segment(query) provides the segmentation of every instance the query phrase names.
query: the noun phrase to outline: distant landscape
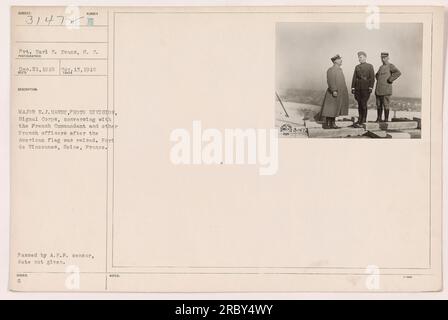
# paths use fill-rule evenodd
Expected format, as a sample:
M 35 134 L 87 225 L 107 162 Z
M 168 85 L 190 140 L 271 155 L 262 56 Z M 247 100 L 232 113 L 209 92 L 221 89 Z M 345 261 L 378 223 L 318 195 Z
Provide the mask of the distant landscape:
M 325 94 L 325 90 L 291 89 L 281 90 L 278 93 L 283 102 L 292 102 L 304 104 L 311 105 L 321 106 Z M 391 100 L 391 109 L 395 111 L 400 111 L 421 112 L 421 98 L 396 97 L 392 95 Z M 349 91 L 349 108 L 353 108 L 357 109 L 357 104 L 355 100 L 353 95 Z M 374 92 L 372 93 L 368 103 L 368 108 L 376 109 L 375 98 Z

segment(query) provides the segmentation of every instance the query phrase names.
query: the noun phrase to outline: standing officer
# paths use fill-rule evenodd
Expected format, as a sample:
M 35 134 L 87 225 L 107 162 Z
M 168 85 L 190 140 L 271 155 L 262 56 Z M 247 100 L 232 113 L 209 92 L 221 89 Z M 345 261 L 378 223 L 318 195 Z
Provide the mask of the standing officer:
M 326 121 L 323 127 L 326 129 L 335 129 L 340 128 L 335 123 L 335 118 L 342 115 L 348 115 L 348 92 L 343 72 L 341 67 L 342 63 L 342 58 L 339 54 L 332 57 L 333 66 L 327 70 L 327 82 L 328 86 L 322 106 L 320 117 L 325 117 Z
M 359 119 L 355 126 L 359 127 L 366 122 L 367 116 L 367 103 L 374 86 L 375 78 L 375 74 L 374 69 L 372 65 L 366 62 L 367 56 L 365 52 L 361 51 L 358 54 L 358 58 L 360 63 L 355 68 L 352 80 L 351 92 L 354 94 L 355 99 L 358 103 Z
M 402 74 L 393 64 L 389 62 L 389 54 L 384 51 L 381 55 L 382 64 L 376 74 L 377 83 L 375 93 L 376 97 L 376 101 L 378 116 L 376 122 L 382 122 L 382 113 L 384 107 L 384 113 L 385 115 L 384 122 L 388 122 L 389 118 L 389 112 L 390 98 L 392 94 L 392 83 Z

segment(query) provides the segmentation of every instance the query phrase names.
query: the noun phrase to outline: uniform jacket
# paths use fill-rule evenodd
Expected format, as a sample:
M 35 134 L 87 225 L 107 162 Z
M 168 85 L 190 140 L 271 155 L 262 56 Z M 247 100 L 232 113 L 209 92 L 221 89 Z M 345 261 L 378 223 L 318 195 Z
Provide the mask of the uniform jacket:
M 376 75 L 377 82 L 376 87 L 375 94 L 381 96 L 388 95 L 392 95 L 392 84 L 402 73 L 391 63 L 381 65 Z
M 348 115 L 348 106 L 349 102 L 348 97 L 348 92 L 346 84 L 344 75 L 342 69 L 338 66 L 334 65 L 327 70 L 327 80 L 328 88 L 325 95 L 321 111 L 320 116 L 327 117 L 336 117 L 342 115 Z M 337 91 L 337 97 L 333 97 L 332 93 Z
M 369 88 L 374 89 L 375 75 L 374 69 L 372 65 L 368 63 L 359 63 L 355 68 L 352 80 L 352 84 L 351 88 L 357 90 L 368 90 Z

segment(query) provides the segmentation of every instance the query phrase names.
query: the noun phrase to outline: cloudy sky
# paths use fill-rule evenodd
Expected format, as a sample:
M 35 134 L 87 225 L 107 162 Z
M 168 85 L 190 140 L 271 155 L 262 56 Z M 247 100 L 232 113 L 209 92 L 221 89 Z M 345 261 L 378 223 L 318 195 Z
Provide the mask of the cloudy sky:
M 368 54 L 367 61 L 373 65 L 376 72 L 381 64 L 380 53 L 384 51 L 390 53 L 390 61 L 403 73 L 394 85 L 394 95 L 404 97 L 421 97 L 422 83 L 422 42 L 423 26 L 419 23 L 382 23 L 379 30 L 368 30 L 364 24 L 352 23 L 278 23 L 276 34 L 276 79 L 277 89 L 285 89 L 290 88 L 322 90 L 326 90 L 326 71 L 332 64 L 330 58 L 336 54 L 340 54 L 344 60 L 342 66 L 348 87 L 350 88 L 354 67 L 358 64 L 357 51 L 364 51 Z

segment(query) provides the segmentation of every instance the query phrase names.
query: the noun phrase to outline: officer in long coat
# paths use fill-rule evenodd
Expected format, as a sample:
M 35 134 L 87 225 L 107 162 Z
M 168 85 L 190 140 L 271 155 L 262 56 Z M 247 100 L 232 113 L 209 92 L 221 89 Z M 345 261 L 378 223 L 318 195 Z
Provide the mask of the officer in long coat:
M 355 68 L 352 80 L 351 92 L 354 94 L 355 99 L 358 103 L 359 119 L 355 126 L 359 126 L 366 122 L 368 109 L 367 107 L 367 103 L 374 87 L 375 78 L 375 74 L 374 69 L 372 65 L 366 62 L 367 54 L 361 50 L 358 54 L 359 64 Z
M 392 94 L 392 83 L 402 74 L 393 64 L 389 62 L 389 54 L 384 51 L 381 55 L 382 64 L 376 74 L 377 83 L 375 93 L 376 97 L 376 101 L 378 116 L 376 122 L 382 122 L 382 114 L 384 109 L 384 120 L 386 123 L 389 119 L 389 114 L 390 98 Z
M 325 117 L 325 123 L 323 127 L 327 129 L 336 129 L 338 128 L 335 123 L 335 117 L 343 115 L 348 115 L 348 106 L 349 102 L 348 97 L 348 90 L 346 84 L 344 75 L 341 67 L 342 63 L 342 59 L 339 54 L 331 58 L 334 65 L 327 70 L 327 80 L 328 88 L 326 92 L 320 113 L 320 118 Z

